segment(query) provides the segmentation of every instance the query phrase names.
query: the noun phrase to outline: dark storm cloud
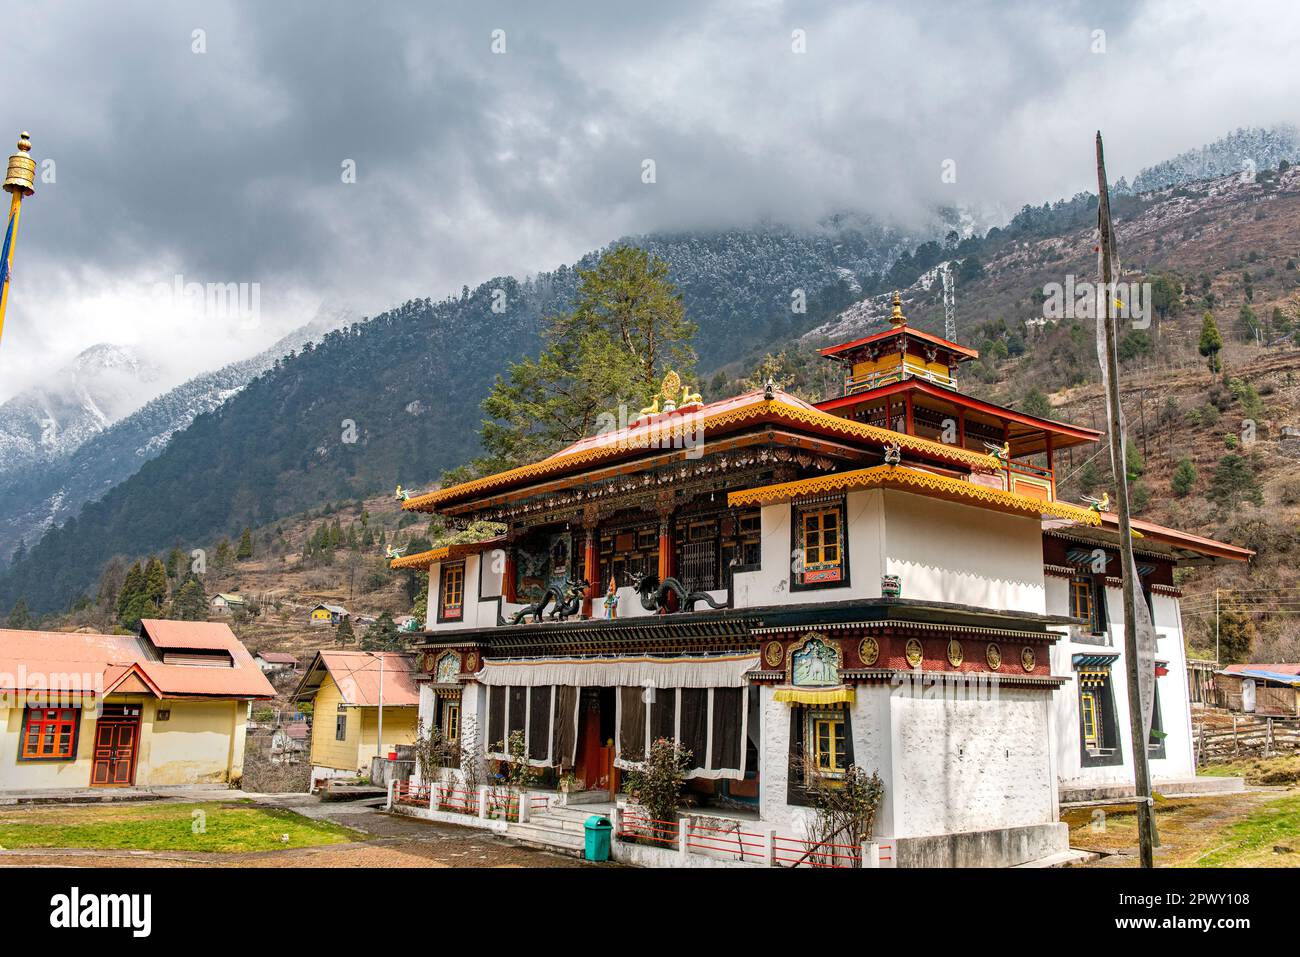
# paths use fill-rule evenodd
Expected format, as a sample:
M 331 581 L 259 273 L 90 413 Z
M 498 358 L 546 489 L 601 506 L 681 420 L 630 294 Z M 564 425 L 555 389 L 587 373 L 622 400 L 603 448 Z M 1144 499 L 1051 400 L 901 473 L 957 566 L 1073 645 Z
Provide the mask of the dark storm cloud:
M 0 135 L 31 127 L 37 158 L 56 160 L 57 183 L 43 185 L 23 220 L 11 317 L 0 355 L 0 398 L 96 341 L 170 341 L 178 373 L 263 343 L 309 314 L 313 299 L 344 300 L 371 312 L 418 294 L 438 296 L 498 273 L 545 269 L 626 232 L 780 219 L 807 223 L 844 208 L 910 221 L 942 202 L 1009 210 L 1088 187 L 1091 131 L 1103 125 L 1114 138 L 1112 167 L 1126 173 L 1241 125 L 1292 119 L 1284 96 L 1297 71 L 1282 42 L 1290 8 L 1222 10 L 1185 4 L 893 3 L 240 3 L 37 4 L 23 30 L 6 30 L 0 49 L 12 94 L 0 108 Z M 264 328 L 246 340 L 144 310 L 134 299 L 179 272 L 188 280 L 263 283 Z M 941 163 L 956 162 L 957 183 L 940 182 Z M 341 182 L 341 163 L 355 160 L 357 183 Z M 656 162 L 657 183 L 640 180 L 645 159 Z M 504 30 L 505 54 L 492 53 L 493 30 Z M 807 53 L 791 50 L 795 30 L 805 31 Z M 194 30 L 204 30 L 205 53 L 192 52 Z M 1106 53 L 1096 54 L 1094 30 L 1105 30 Z

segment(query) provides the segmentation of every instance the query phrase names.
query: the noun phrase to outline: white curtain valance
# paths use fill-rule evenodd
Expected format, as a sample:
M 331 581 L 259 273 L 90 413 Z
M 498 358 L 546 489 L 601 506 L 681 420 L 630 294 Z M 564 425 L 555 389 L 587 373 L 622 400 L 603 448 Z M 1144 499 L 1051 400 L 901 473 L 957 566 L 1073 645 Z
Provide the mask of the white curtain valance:
M 589 687 L 645 686 L 667 688 L 689 687 L 693 688 L 740 687 L 745 685 L 745 673 L 755 668 L 759 660 L 756 654 L 689 656 L 672 657 L 627 656 L 484 660 L 482 669 L 474 676 L 481 684 L 493 686 L 523 686 L 566 685 Z

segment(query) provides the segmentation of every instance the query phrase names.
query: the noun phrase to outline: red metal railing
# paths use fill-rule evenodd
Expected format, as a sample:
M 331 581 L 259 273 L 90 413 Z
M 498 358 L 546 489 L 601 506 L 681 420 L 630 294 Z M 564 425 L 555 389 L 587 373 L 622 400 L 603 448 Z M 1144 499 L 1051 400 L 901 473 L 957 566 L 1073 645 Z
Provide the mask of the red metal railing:
M 466 814 L 478 814 L 478 800 L 477 793 L 465 789 L 452 786 L 439 786 L 437 793 L 437 810 Z
M 505 818 L 510 821 L 517 821 L 519 817 L 520 795 L 511 793 L 489 790 L 487 797 L 487 805 L 489 817 L 494 817 L 504 811 Z
M 757 861 L 765 856 L 766 835 L 742 831 L 737 828 L 727 828 L 711 827 L 700 824 L 691 824 L 688 829 L 687 847 L 738 855 L 741 861 L 746 860 L 746 854 Z
M 623 840 L 649 841 L 663 846 L 676 847 L 678 840 L 678 823 L 659 820 L 640 815 L 624 813 L 621 818 L 621 827 L 616 836 Z
M 393 799 L 394 803 L 427 807 L 430 799 L 430 787 L 426 785 L 413 785 L 408 781 L 397 781 L 394 785 Z
M 531 811 L 542 810 L 546 810 L 550 807 L 551 797 L 546 794 L 531 794 L 529 800 L 529 807 Z
M 774 861 L 781 866 L 804 866 L 830 868 L 856 868 L 862 865 L 860 845 L 813 841 L 777 836 L 774 840 Z

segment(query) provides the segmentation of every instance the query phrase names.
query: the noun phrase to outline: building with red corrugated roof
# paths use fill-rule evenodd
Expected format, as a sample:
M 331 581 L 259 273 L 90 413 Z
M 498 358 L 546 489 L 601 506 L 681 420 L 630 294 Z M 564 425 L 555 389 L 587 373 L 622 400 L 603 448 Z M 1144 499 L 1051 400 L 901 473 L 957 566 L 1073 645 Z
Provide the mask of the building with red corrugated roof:
M 242 776 L 245 730 L 249 701 L 274 698 L 274 689 L 226 624 L 145 619 L 137 636 L 0 630 L 0 790 L 177 785 L 208 783 L 238 784 Z

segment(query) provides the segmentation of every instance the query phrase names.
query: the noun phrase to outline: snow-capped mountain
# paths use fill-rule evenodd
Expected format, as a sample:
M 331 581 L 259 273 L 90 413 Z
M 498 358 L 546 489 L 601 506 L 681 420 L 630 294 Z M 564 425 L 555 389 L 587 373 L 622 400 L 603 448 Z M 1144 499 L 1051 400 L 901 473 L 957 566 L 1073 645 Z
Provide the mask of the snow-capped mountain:
M 160 373 L 128 347 L 100 343 L 83 351 L 68 365 L 52 375 L 46 383 L 19 394 L 0 405 L 0 481 L 22 469 L 55 461 L 73 453 L 82 443 L 141 406 L 154 391 L 150 384 L 156 381 Z
M 58 378 L 71 380 L 64 391 L 31 390 L 0 406 L 0 568 L 6 563 L 21 540 L 31 546 L 51 524 L 59 524 L 127 478 L 164 449 L 174 433 L 187 427 L 197 416 L 212 411 L 274 365 L 278 359 L 352 320 L 350 312 L 326 311 L 259 354 L 193 378 L 149 401 L 132 400 L 126 381 L 146 382 L 153 373 L 125 349 L 100 345 L 86 351 Z
M 1281 162 L 1295 163 L 1300 157 L 1300 135 L 1294 126 L 1280 125 L 1268 129 L 1250 128 L 1237 130 L 1210 144 L 1190 150 L 1139 172 L 1127 192 L 1143 193 L 1233 174 L 1241 174 L 1249 179 L 1255 172 L 1278 167 Z M 1124 193 L 1122 186 L 1117 192 Z

